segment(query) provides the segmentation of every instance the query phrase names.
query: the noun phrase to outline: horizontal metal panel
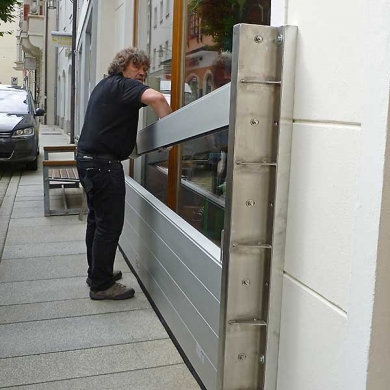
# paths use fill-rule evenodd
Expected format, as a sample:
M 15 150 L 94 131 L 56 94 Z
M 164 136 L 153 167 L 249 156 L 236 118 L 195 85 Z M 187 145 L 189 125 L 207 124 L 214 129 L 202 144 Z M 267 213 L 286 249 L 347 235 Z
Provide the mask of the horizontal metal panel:
M 166 298 L 175 309 L 185 324 L 189 332 L 194 336 L 204 352 L 205 357 L 210 360 L 210 364 L 216 367 L 216 363 L 218 346 L 218 337 L 212 330 L 196 309 L 175 282 L 149 250 L 145 242 L 142 241 L 131 228 L 128 224 L 123 231 L 127 237 L 128 242 L 132 247 L 138 257 L 137 271 L 142 281 L 141 269 L 143 268 L 147 270 L 150 275 L 163 291 Z M 170 321 L 159 308 L 165 320 L 169 326 Z M 120 247 L 125 247 L 122 243 Z
M 137 212 L 127 202 L 126 207 L 126 226 L 124 231 L 125 235 L 128 224 L 135 231 L 139 238 L 146 247 L 155 260 L 159 262 L 164 269 L 178 286 L 186 297 L 189 299 L 216 334 L 218 334 L 219 320 L 219 302 L 204 285 L 188 268 L 178 256 L 174 253 L 173 248 L 168 247 L 161 239 L 157 232 L 153 230 Z M 134 233 L 129 232 L 130 235 Z
M 209 390 L 216 390 L 216 370 L 207 357 L 202 352 L 200 345 L 188 329 L 185 323 L 164 293 L 164 292 L 146 268 L 140 266 L 138 270 L 138 274 L 148 292 L 164 317 L 169 319 L 168 325 L 173 334 L 205 386 Z M 121 248 L 130 261 L 134 268 L 136 267 L 136 260 L 137 255 L 129 241 L 126 239 L 121 242 Z
M 159 236 L 173 251 L 177 257 L 181 259 L 185 264 L 218 300 L 220 296 L 220 278 L 221 274 L 220 253 L 220 248 L 180 217 L 164 204 L 157 199 L 131 178 L 126 178 L 126 183 L 129 187 L 126 196 L 126 201 L 130 203 L 135 210 L 142 210 L 142 216 L 153 228 L 157 232 Z M 136 195 L 131 191 L 135 191 Z
M 155 303 L 206 387 L 211 390 L 216 388 L 216 373 L 218 346 L 219 301 L 221 274 L 220 249 L 166 206 L 155 198 L 131 178 L 126 178 L 127 187 L 125 224 L 120 241 L 120 247 L 137 272 Z
M 146 127 L 138 132 L 137 139 L 137 154 L 144 154 L 158 149 L 165 146 L 181 143 L 200 136 L 228 127 L 229 119 L 230 83 L 218 89 L 187 105 L 153 124 Z

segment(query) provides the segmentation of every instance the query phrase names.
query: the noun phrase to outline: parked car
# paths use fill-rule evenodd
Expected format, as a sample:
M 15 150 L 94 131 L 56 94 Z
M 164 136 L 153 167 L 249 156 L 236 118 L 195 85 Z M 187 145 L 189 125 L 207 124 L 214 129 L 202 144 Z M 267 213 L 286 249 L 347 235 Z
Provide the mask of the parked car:
M 16 86 L 0 85 L 0 164 L 5 163 L 25 163 L 28 170 L 36 170 L 38 161 L 37 157 L 39 153 L 39 116 L 43 116 L 46 112 L 41 108 L 35 108 L 31 93 L 23 87 Z

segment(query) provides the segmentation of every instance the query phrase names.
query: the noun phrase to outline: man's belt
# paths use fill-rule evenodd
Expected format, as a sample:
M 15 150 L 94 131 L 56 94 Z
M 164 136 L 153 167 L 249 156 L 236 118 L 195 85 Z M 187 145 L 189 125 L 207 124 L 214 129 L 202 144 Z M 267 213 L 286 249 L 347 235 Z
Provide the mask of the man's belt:
M 120 161 L 120 160 L 117 156 L 107 153 L 101 154 L 103 153 L 90 154 L 92 153 L 85 153 L 81 151 L 78 150 L 77 152 L 77 156 L 83 159 L 87 160 L 98 159 L 103 160 Z

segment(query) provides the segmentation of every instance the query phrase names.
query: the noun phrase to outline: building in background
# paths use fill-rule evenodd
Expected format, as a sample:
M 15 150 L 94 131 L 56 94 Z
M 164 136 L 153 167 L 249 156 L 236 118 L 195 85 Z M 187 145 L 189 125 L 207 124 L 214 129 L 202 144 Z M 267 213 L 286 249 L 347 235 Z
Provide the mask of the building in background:
M 4 36 L 0 37 L 0 83 L 7 85 L 23 85 L 23 73 L 17 68 L 15 68 L 15 62 L 19 48 L 16 44 L 16 40 L 19 34 L 19 19 L 20 7 L 17 7 L 15 14 L 15 21 L 11 23 L 2 23 L 0 26 L 1 32 L 11 32 L 11 34 L 4 34 Z
M 44 108 L 46 112 L 45 123 L 50 124 L 55 124 L 55 116 L 56 86 L 55 77 L 56 61 L 55 50 L 52 45 L 48 42 L 51 38 L 50 31 L 55 30 L 57 25 L 57 15 L 53 1 L 45 0 L 23 0 L 19 7 L 18 18 L 18 31 L 17 36 L 15 69 L 21 72 L 22 78 L 19 83 L 30 89 L 37 106 Z

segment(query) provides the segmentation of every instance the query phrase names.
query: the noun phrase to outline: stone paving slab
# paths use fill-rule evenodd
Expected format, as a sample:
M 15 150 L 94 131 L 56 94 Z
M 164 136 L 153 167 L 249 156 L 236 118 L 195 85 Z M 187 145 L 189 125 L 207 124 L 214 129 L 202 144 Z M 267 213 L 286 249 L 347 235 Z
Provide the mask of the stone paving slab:
M 75 254 L 86 253 L 86 248 L 84 240 L 82 241 L 61 242 L 43 243 L 27 244 L 23 244 L 8 246 L 4 246 L 3 259 L 34 257 L 43 256 L 43 257 L 61 255 Z
M 43 280 L 15 282 L 7 283 L 0 283 L 1 306 L 10 305 L 31 303 L 61 301 L 66 300 L 85 298 L 89 296 L 89 289 L 85 282 L 85 276 L 80 277 Z M 122 283 L 135 289 L 136 293 L 142 291 L 137 282 L 135 277 L 130 273 L 125 273 L 122 279 Z
M 15 203 L 21 203 L 27 201 L 34 201 L 41 200 L 43 205 L 43 196 L 41 195 L 37 195 L 35 196 L 30 196 L 15 198 Z
M 14 209 L 25 208 L 36 208 L 38 207 L 42 209 L 43 211 L 44 204 L 43 199 L 42 201 L 41 197 L 37 197 L 30 200 L 16 201 L 14 204 Z
M 72 225 L 81 224 L 85 227 L 85 221 L 79 221 L 77 215 L 61 216 L 56 216 L 46 217 L 42 216 L 23 219 L 11 219 L 9 224 L 10 228 L 21 227 L 35 227 L 39 228 L 42 226 L 46 226 L 65 225 L 70 224 Z
M 84 236 L 85 230 L 85 224 L 75 224 L 73 225 L 45 226 L 41 226 L 40 229 L 32 229 L 28 227 L 9 228 L 6 242 L 6 246 L 18 245 L 22 236 L 24 244 L 48 243 L 58 242 L 79 241 Z
M 77 379 L 66 380 L 55 382 L 42 383 L 35 385 L 17 387 L 17 390 L 95 390 L 130 390 L 199 390 L 199 387 L 193 378 L 188 374 L 188 370 L 184 364 L 178 364 L 164 367 L 145 369 L 112 374 L 95 376 Z
M 181 362 L 181 358 L 169 340 L 156 340 L 156 341 L 136 343 L 77 351 L 71 351 L 55 354 L 48 354 L 36 356 L 7 359 L 4 365 L 4 371 L 7 376 L 7 382 L 19 386 L 25 383 L 37 383 L 36 386 L 25 386 L 21 388 L 30 388 L 41 389 L 44 382 L 49 382 L 50 387 L 43 387 L 47 389 L 108 389 L 112 390 L 117 388 L 128 389 L 149 389 L 186 390 L 199 389 L 195 385 L 195 381 L 185 372 L 186 368 Z M 152 351 L 157 363 L 155 368 L 150 368 L 150 364 L 144 354 L 145 348 Z M 62 380 L 62 384 L 57 381 Z M 88 377 L 83 379 L 79 377 Z
M 42 207 L 36 208 L 20 209 L 15 209 L 12 214 L 12 219 L 19 218 L 23 219 L 27 218 L 43 216 L 44 214 L 43 205 L 42 203 Z
M 42 196 L 34 196 L 28 197 L 30 196 L 26 197 L 23 197 L 15 198 L 15 202 L 16 204 L 20 204 L 32 201 L 36 201 L 35 202 L 39 201 L 43 204 L 42 205 L 44 204 L 44 200 Z M 61 193 L 60 193 L 56 195 L 51 194 L 51 199 L 60 199 L 62 200 L 63 198 Z M 80 196 L 80 194 L 75 194 L 77 195 L 71 195 L 79 198 Z
M 43 184 L 37 184 L 33 185 L 19 186 L 17 193 L 17 198 L 21 197 L 30 196 L 39 196 L 43 197 Z
M 34 172 L 33 174 L 29 175 L 26 173 L 28 172 L 24 172 L 22 177 L 20 181 L 20 186 L 33 185 L 43 185 L 43 173 L 42 175 L 38 175 Z
M 6 324 L 54 319 L 73 317 L 86 316 L 96 314 L 110 313 L 135 310 L 150 309 L 150 305 L 145 295 L 138 291 L 132 299 L 114 302 L 108 300 L 99 302 L 91 300 L 90 298 L 84 298 L 52 302 L 34 303 L 14 305 L 4 306 L 0 306 L 0 324 Z
M 135 342 L 167 338 L 167 334 L 161 323 L 156 316 L 152 309 L 142 310 L 92 315 L 86 316 L 37 321 L 32 322 L 0 325 L 0 358 L 13 357 L 64 351 Z
M 47 257 L 43 257 L 19 259 L 6 259 L 2 261 L 0 276 L 0 282 L 26 281 L 52 279 L 65 278 L 81 276 L 86 276 L 87 265 L 86 254 L 82 254 L 80 255 L 71 255 Z M 121 259 L 116 259 L 114 266 L 116 270 L 120 270 L 124 273 L 132 273 L 125 261 Z

